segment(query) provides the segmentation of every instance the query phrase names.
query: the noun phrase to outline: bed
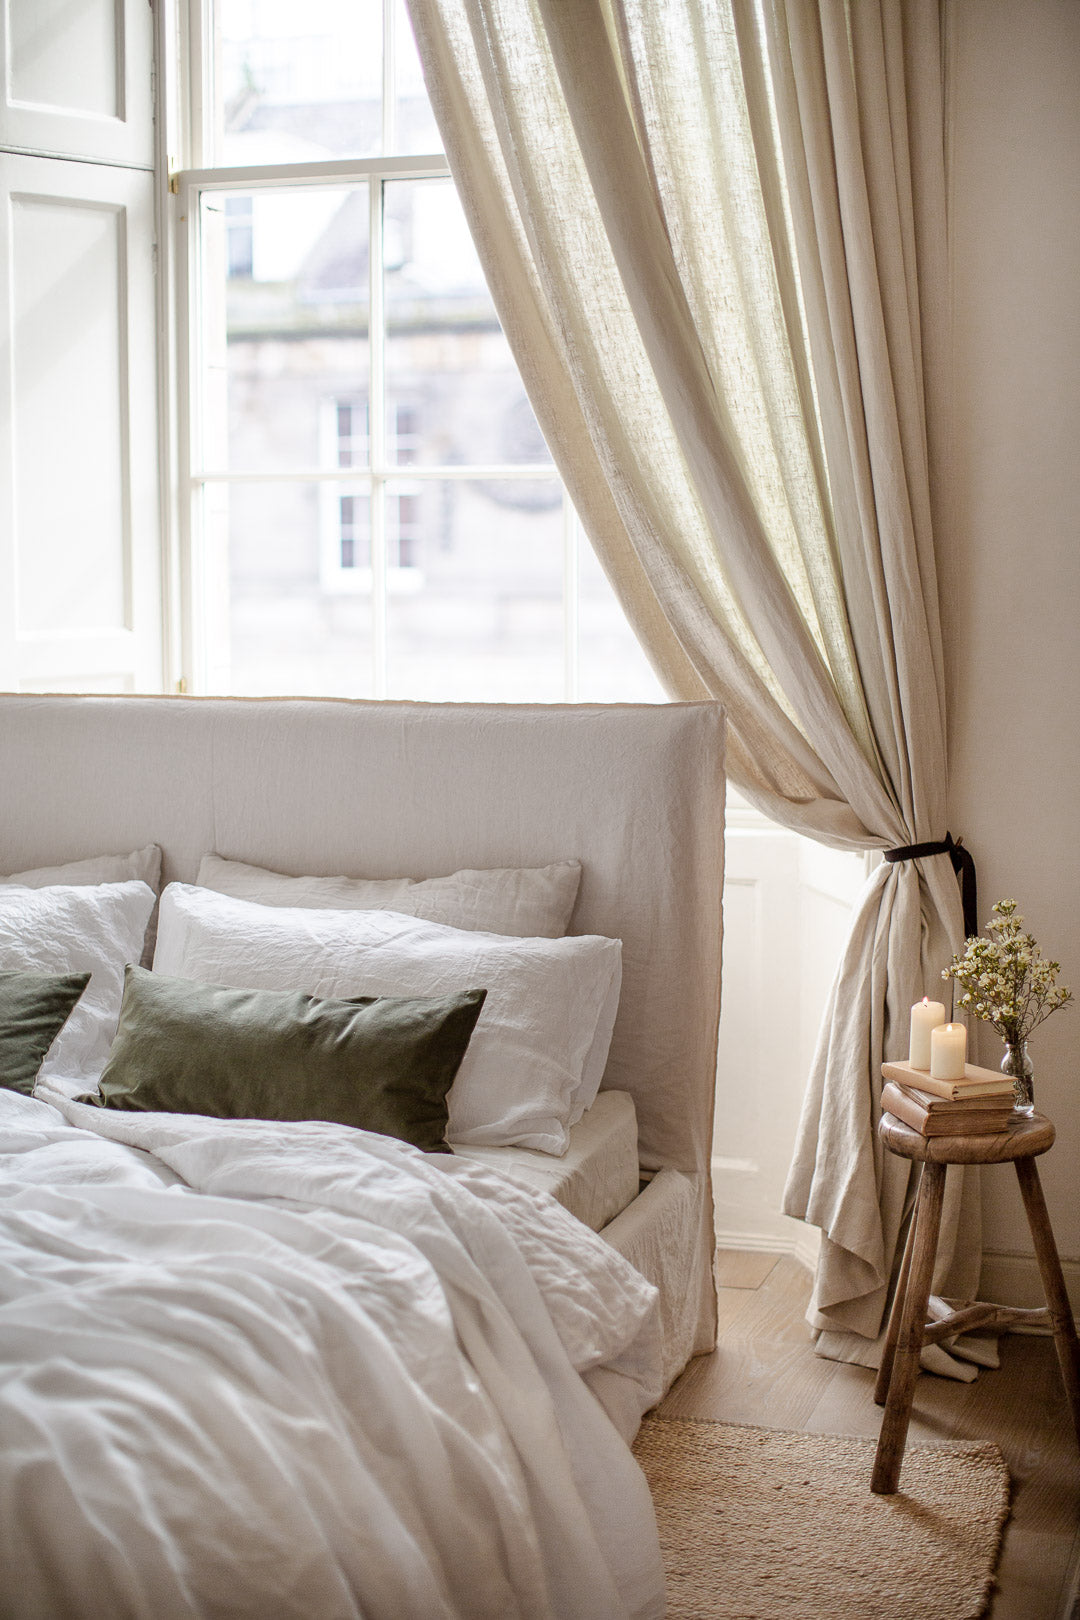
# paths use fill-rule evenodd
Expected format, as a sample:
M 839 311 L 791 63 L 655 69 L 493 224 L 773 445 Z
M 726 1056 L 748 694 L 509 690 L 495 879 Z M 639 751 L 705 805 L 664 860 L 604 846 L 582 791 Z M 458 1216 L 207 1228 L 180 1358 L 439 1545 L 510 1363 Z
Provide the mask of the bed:
M 650 1615 L 663 1613 L 662 1583 L 648 1497 L 626 1445 L 642 1413 L 715 1335 L 710 1159 L 720 972 L 723 847 L 723 715 L 717 705 L 539 707 L 30 696 L 0 697 L 0 749 L 7 786 L 0 812 L 0 872 L 39 871 L 111 852 L 160 846 L 166 954 L 183 906 L 244 907 L 248 900 L 206 900 L 197 881 L 207 853 L 284 876 L 438 879 L 444 874 L 580 863 L 580 880 L 562 952 L 620 939 L 622 981 L 599 1091 L 559 1154 L 473 1142 L 436 1154 L 342 1125 L 103 1109 L 42 1084 L 33 1097 L 3 1092 L 3 1214 L 25 1247 L 21 1294 L 0 1325 L 16 1466 L 0 1486 L 0 1514 L 20 1576 L 13 1613 L 331 1615 Z M 150 1484 L 127 1464 L 154 1454 L 161 1468 Z

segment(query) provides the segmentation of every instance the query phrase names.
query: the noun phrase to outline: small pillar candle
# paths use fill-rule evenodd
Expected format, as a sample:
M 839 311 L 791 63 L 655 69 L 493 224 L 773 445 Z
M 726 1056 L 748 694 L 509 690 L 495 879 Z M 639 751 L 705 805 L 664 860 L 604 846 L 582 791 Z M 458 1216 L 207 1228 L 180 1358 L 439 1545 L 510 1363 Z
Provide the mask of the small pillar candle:
M 925 998 L 913 1005 L 911 1011 L 909 1049 L 909 1062 L 913 1068 L 929 1070 L 931 1063 L 931 1033 L 934 1028 L 945 1024 L 946 1018 L 944 1004 Z
M 966 1059 L 967 1029 L 964 1025 L 956 1023 L 946 1023 L 932 1030 L 930 1038 L 931 1049 L 930 1073 L 933 1078 L 945 1081 L 955 1081 L 964 1078 Z

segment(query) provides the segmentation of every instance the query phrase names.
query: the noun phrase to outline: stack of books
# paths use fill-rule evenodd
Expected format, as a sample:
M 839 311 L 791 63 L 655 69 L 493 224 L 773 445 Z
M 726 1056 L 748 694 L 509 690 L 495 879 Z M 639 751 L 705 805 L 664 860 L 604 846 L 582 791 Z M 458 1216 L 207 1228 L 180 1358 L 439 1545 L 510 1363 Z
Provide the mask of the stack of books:
M 1007 1127 L 1013 1115 L 1014 1094 L 1011 1080 L 994 1071 L 966 1064 L 963 1079 L 940 1080 L 906 1062 L 882 1063 L 882 1075 L 885 1081 L 881 1097 L 882 1110 L 891 1114 L 925 1136 L 996 1134 Z

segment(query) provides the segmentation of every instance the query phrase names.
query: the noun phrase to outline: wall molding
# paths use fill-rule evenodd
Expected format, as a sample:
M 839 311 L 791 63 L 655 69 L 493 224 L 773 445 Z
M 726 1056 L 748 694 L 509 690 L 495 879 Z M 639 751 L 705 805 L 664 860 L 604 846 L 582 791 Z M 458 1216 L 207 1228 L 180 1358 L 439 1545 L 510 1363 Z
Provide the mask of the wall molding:
M 717 1248 L 739 1249 L 745 1251 L 783 1254 L 794 1253 L 795 1245 L 793 1240 L 783 1236 L 764 1234 L 750 1234 L 731 1231 L 718 1230 L 716 1234 Z
M 1035 1255 L 1020 1252 L 985 1250 L 983 1255 L 978 1298 L 1000 1304 L 1028 1308 L 1041 1308 L 1046 1303 Z M 717 1247 L 765 1253 L 790 1254 L 812 1273 L 816 1264 L 819 1236 L 817 1228 L 808 1228 L 791 1236 L 718 1230 L 716 1234 Z M 1080 1331 L 1080 1260 L 1063 1259 L 1062 1269 L 1069 1298 Z M 1048 1334 L 1050 1328 L 1015 1328 L 1014 1331 Z
M 1046 1303 L 1036 1259 L 1032 1254 L 1010 1251 L 985 1250 L 983 1256 L 980 1283 L 980 1298 L 1003 1304 L 1028 1308 L 1042 1307 Z M 1080 1260 L 1063 1259 L 1062 1269 L 1074 1316 L 1080 1318 Z
M 809 1228 L 792 1236 L 717 1230 L 716 1237 L 717 1247 L 764 1253 L 790 1254 L 812 1273 L 815 1267 L 820 1238 L 817 1229 Z

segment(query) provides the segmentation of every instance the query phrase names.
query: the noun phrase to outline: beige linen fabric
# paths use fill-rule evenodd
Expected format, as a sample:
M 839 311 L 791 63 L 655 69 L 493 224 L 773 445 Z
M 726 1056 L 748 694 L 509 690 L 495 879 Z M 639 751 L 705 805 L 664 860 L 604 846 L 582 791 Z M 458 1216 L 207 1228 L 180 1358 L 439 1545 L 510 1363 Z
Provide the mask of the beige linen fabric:
M 944 225 L 940 42 L 933 0 L 728 0 L 706 8 L 699 0 L 409 0 L 436 115 L 494 297 L 544 432 L 592 540 L 634 626 L 672 694 L 722 696 L 729 716 L 728 774 L 770 816 L 838 848 L 880 849 L 944 836 L 946 795 L 944 701 L 931 520 L 928 403 L 938 410 L 929 360 L 941 339 Z M 879 869 L 860 900 L 811 1078 L 786 1207 L 825 1231 L 813 1312 L 816 1327 L 878 1334 L 907 1194 L 908 1164 L 882 1158 L 874 1136 L 882 1058 L 905 1055 L 909 1004 L 933 984 L 962 931 L 959 901 L 947 857 Z M 942 1253 L 957 1291 L 968 1288 L 978 1263 L 973 1209 L 958 1223 L 956 1179 Z
M 765 19 L 813 367 L 829 470 L 835 528 L 859 668 L 882 773 L 904 830 L 897 844 L 937 839 L 944 835 L 947 795 L 944 676 L 933 540 L 934 505 L 942 487 L 941 457 L 946 431 L 942 359 L 948 330 L 942 48 L 937 0 L 824 0 L 812 9 L 795 0 L 767 0 Z M 899 1263 L 899 1237 L 914 1171 L 904 1162 L 877 1150 L 872 1182 L 868 1162 L 837 1198 L 828 1145 L 854 1125 L 829 1078 L 830 1055 L 844 1049 L 852 1032 L 826 1025 L 812 1074 L 784 1208 L 823 1227 L 823 1254 L 815 1294 L 816 1326 L 872 1334 Z M 865 1120 L 876 1124 L 879 1061 L 906 1050 L 907 1006 L 930 988 L 964 934 L 957 890 L 946 856 L 877 870 L 857 913 L 830 1015 L 868 974 L 871 1004 L 885 1011 L 880 1043 L 871 1021 L 870 1061 L 875 1105 Z M 974 1295 L 981 1258 L 978 1172 L 952 1172 L 935 1283 L 939 1291 Z M 877 1346 L 866 1353 L 829 1330 L 819 1346 L 846 1359 L 877 1361 Z M 859 1299 L 840 1298 L 864 1266 L 875 1285 Z M 871 1203 L 876 1188 L 881 1231 L 879 1259 Z

